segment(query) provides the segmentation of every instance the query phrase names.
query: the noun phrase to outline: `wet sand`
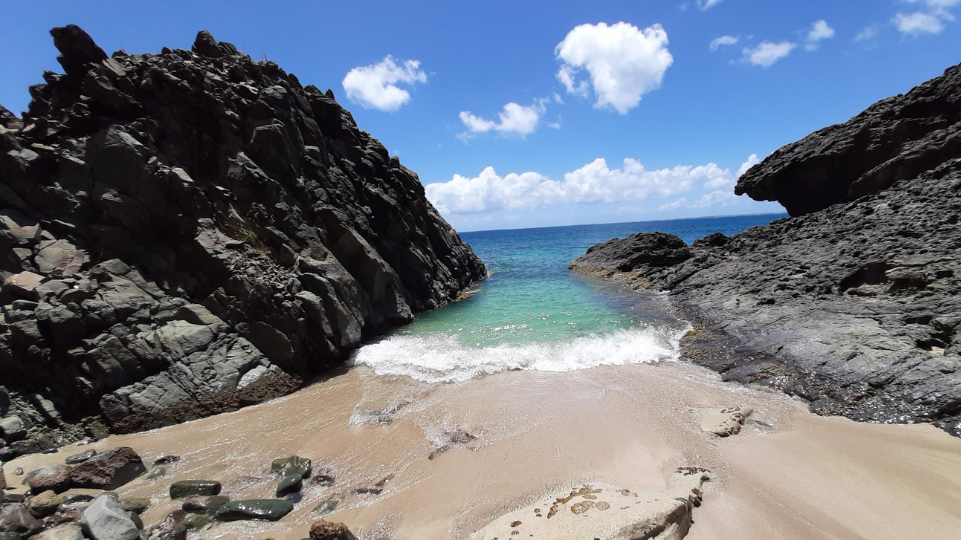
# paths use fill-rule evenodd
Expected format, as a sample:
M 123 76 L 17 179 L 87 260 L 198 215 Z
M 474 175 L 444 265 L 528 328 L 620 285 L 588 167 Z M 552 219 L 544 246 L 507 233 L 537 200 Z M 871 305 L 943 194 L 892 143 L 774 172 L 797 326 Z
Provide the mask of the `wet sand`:
M 147 496 L 155 500 L 143 518 L 148 525 L 179 505 L 166 498 L 168 485 L 176 480 L 207 479 L 223 481 L 223 493 L 234 499 L 272 497 L 278 479 L 268 473 L 271 459 L 295 454 L 312 459 L 315 471 L 336 477 L 333 486 L 305 484 L 303 501 L 282 522 L 224 522 L 192 534 L 191 538 L 306 538 L 310 524 L 322 515 L 315 508 L 332 499 L 340 502 L 325 519 L 344 522 L 362 539 L 463 539 L 504 513 L 525 506 L 548 492 L 594 482 L 647 491 L 664 490 L 667 477 L 678 466 L 704 466 L 716 474 L 695 514 L 689 539 L 866 538 L 950 538 L 961 529 L 961 441 L 927 425 L 900 426 L 861 424 L 842 418 L 823 418 L 810 414 L 803 403 L 768 389 L 721 382 L 712 371 L 682 363 L 657 365 L 614 366 L 564 373 L 524 371 L 506 372 L 455 384 L 426 384 L 402 377 L 379 377 L 361 366 L 321 381 L 293 395 L 235 412 L 141 434 L 112 437 L 85 447 L 68 446 L 57 454 L 28 456 L 4 465 L 9 484 L 20 484 L 12 472 L 17 466 L 29 471 L 90 447 L 102 450 L 121 445 L 135 447 L 147 464 L 168 453 L 183 456 L 162 478 L 137 480 L 118 490 L 124 496 Z M 738 436 L 720 438 L 700 431 L 700 407 L 752 406 L 754 412 Z M 478 437 L 427 458 L 449 440 L 445 432 L 462 430 Z M 354 494 L 349 491 L 382 484 L 380 494 Z

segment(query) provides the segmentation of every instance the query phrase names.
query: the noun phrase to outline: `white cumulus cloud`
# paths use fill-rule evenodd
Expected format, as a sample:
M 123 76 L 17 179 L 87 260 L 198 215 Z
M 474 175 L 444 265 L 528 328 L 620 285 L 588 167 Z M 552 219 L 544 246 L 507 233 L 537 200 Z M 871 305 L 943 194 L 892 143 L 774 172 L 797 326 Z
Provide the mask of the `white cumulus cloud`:
M 492 167 L 487 167 L 477 176 L 472 178 L 456 175 L 449 181 L 429 184 L 425 187 L 428 199 L 445 215 L 474 213 L 497 210 L 528 209 L 538 208 L 558 203 L 606 203 L 669 196 L 689 191 L 702 181 L 705 186 L 732 186 L 735 178 L 728 169 L 722 169 L 713 163 L 699 166 L 678 166 L 670 169 L 648 170 L 637 160 L 625 158 L 621 168 L 610 168 L 605 159 L 600 158 L 564 175 L 564 180 L 558 181 L 536 172 L 512 173 L 500 177 Z
M 797 45 L 787 41 L 776 43 L 764 41 L 756 46 L 743 49 L 744 61 L 764 68 L 768 68 L 781 59 L 789 55 Z
M 468 130 L 458 136 L 462 138 L 468 138 L 477 133 L 483 133 L 495 131 L 503 135 L 516 135 L 523 137 L 535 131 L 539 120 L 546 109 L 544 105 L 545 100 L 539 100 L 530 106 L 522 106 L 512 102 L 504 105 L 502 112 L 498 113 L 498 121 L 487 120 L 481 117 L 474 115 L 468 111 L 463 111 L 458 115 Z
M 672 65 L 673 58 L 667 48 L 668 35 L 661 25 L 655 24 L 642 30 L 623 21 L 610 26 L 604 23 L 576 26 L 555 49 L 556 56 L 563 63 L 557 74 L 557 78 L 571 94 L 587 96 L 591 88 L 597 97 L 595 108 L 611 107 L 622 114 L 637 106 L 643 95 L 660 87 L 666 70 Z M 590 80 L 577 80 L 580 70 L 586 70 Z
M 420 62 L 415 60 L 407 60 L 399 64 L 389 55 L 381 61 L 372 65 L 357 67 L 349 71 L 342 82 L 348 98 L 366 108 L 374 108 L 385 111 L 396 111 L 411 99 L 408 91 L 397 86 L 397 84 L 404 84 L 412 86 L 418 83 L 426 83 L 428 75 L 420 69 Z
M 733 36 L 725 35 L 712 40 L 709 47 L 712 52 L 716 51 L 720 46 L 729 46 L 738 43 L 739 38 Z
M 808 32 L 805 48 L 808 50 L 812 51 L 817 49 L 820 41 L 833 38 L 835 35 L 835 30 L 828 25 L 826 21 L 822 19 L 813 23 L 812 27 Z

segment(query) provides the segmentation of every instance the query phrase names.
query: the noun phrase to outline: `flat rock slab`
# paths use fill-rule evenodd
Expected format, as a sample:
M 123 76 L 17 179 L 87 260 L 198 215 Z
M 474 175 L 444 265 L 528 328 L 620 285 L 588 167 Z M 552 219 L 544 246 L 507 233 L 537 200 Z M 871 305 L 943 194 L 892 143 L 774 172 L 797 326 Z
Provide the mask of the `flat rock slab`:
M 213 496 L 219 494 L 222 487 L 220 482 L 207 480 L 186 480 L 172 483 L 169 489 L 170 498 L 173 499 L 202 496 Z
M 677 470 L 669 480 L 668 489 L 661 491 L 635 491 L 606 484 L 592 483 L 573 490 L 553 493 L 533 504 L 500 517 L 471 536 L 471 540 L 506 540 L 516 537 L 548 540 L 565 539 L 626 540 L 657 538 L 659 540 L 681 540 L 689 530 L 693 505 L 700 502 L 700 489 L 703 483 L 710 480 L 712 473 L 702 468 L 686 467 Z
M 90 458 L 73 468 L 69 476 L 73 487 L 81 488 L 114 489 L 124 485 L 144 473 L 146 469 L 140 457 L 131 447 L 117 447 Z
M 701 409 L 701 429 L 706 432 L 715 434 L 722 437 L 738 434 L 747 417 L 752 414 L 753 409 L 749 407 L 728 407 L 730 408 L 712 409 Z
M 228 502 L 219 508 L 215 515 L 216 519 L 223 521 L 248 520 L 261 520 L 276 521 L 282 518 L 293 510 L 294 505 L 290 501 L 271 499 L 254 499 L 252 500 L 241 500 Z

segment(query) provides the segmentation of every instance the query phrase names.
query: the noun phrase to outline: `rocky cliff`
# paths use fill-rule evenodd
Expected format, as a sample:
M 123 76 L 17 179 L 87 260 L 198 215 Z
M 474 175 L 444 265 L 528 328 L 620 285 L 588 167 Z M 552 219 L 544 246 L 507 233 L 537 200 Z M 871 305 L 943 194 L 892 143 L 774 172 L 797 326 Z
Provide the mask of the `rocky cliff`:
M 570 264 L 572 268 L 595 273 L 630 272 L 635 286 L 669 290 L 680 313 L 694 322 L 696 331 L 687 337 L 686 357 L 724 373 L 724 378 L 768 384 L 811 401 L 812 409 L 823 414 L 842 414 L 858 420 L 886 422 L 931 422 L 961 437 L 961 246 L 961 138 L 961 67 L 952 67 L 941 76 L 903 95 L 884 100 L 844 124 L 826 128 L 781 149 L 744 174 L 736 189 L 757 199 L 777 199 L 795 215 L 729 238 L 717 232 L 688 246 L 672 235 L 639 235 L 598 245 Z
M 418 178 L 366 132 L 360 130 L 332 94 L 302 84 L 271 61 L 257 62 L 201 31 L 191 49 L 164 50 L 159 55 L 116 52 L 109 58 L 81 28 L 69 26 L 51 30 L 64 74 L 44 72 L 45 83 L 30 87 L 32 104 L 20 119 L 0 106 L 0 259 L 4 278 L 0 306 L 0 458 L 40 449 L 86 434 L 154 427 L 230 409 L 293 390 L 309 377 L 337 364 L 366 337 L 411 320 L 412 313 L 446 304 L 473 281 L 486 277 L 484 265 L 428 202 Z

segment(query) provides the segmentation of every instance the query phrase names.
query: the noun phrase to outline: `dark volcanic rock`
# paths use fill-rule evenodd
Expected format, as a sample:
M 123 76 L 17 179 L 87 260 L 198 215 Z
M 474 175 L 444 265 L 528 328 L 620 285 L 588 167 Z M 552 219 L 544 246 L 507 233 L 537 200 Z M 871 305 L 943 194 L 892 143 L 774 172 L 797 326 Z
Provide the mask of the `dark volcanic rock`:
M 961 155 L 961 101 L 957 98 L 961 90 L 961 65 L 946 69 L 944 75 L 919 85 L 906 94 L 882 100 L 847 122 L 822 129 L 794 143 L 784 146 L 740 177 L 735 189 L 737 195 L 746 194 L 754 199 L 780 202 L 793 217 L 823 209 L 834 204 L 852 201 L 865 195 L 877 193 L 901 180 L 910 180 L 946 161 Z
M 771 385 L 811 401 L 812 409 L 822 414 L 843 414 L 857 420 L 885 422 L 931 422 L 961 437 L 961 263 L 957 255 L 961 246 L 961 148 L 947 143 L 957 137 L 947 134 L 894 139 L 896 145 L 873 170 L 900 171 L 896 176 L 859 172 L 875 154 L 868 148 L 841 150 L 836 135 L 852 127 L 847 125 L 824 130 L 778 151 L 747 174 L 750 185 L 776 186 L 797 180 L 782 171 L 804 171 L 810 165 L 847 190 L 872 185 L 875 192 L 801 216 L 778 220 L 728 238 L 713 236 L 694 243 L 689 259 L 671 266 L 641 264 L 631 268 L 636 285 L 669 291 L 681 315 L 693 321 L 696 331 L 686 339 L 686 357 L 722 372 L 725 378 Z M 944 77 L 924 84 L 908 94 L 882 101 L 852 121 L 876 122 L 862 132 L 864 140 L 912 132 L 905 117 L 932 130 L 956 115 L 961 89 L 961 68 L 950 68 Z M 594 247 L 592 257 L 599 258 L 616 241 Z M 953 100 L 944 97 L 947 84 L 953 88 Z M 834 166 L 825 166 L 824 154 L 832 156 Z M 781 202 L 793 205 L 790 193 Z M 804 212 L 832 200 L 828 197 Z M 821 188 L 804 187 L 812 193 Z
M 171 499 L 201 496 L 214 496 L 219 494 L 221 490 L 221 483 L 217 481 L 199 480 L 186 480 L 172 483 L 169 489 L 169 494 Z
M 4 425 L 3 457 L 53 447 L 87 436 L 102 436 L 102 425 L 80 419 L 101 416 L 114 432 L 154 428 L 252 404 L 294 391 L 309 377 L 337 365 L 364 339 L 411 320 L 412 313 L 449 303 L 469 284 L 486 276 L 484 265 L 427 201 L 420 180 L 356 123 L 331 95 L 301 83 L 272 62 L 256 62 L 202 31 L 190 51 L 179 49 L 159 54 L 118 54 L 109 59 L 83 30 L 71 25 L 51 30 L 66 76 L 47 72 L 22 120 L 0 109 L 0 316 L 0 391 L 11 404 L 0 409 Z
M 668 266 L 679 263 L 690 258 L 693 254 L 686 244 L 676 235 L 656 232 L 654 233 L 635 233 L 623 239 L 613 239 L 608 242 L 591 246 L 584 255 L 571 262 L 568 268 L 586 271 L 608 271 L 612 270 L 627 271 L 641 265 L 656 267 Z

